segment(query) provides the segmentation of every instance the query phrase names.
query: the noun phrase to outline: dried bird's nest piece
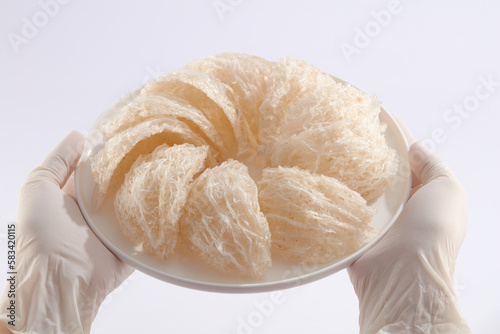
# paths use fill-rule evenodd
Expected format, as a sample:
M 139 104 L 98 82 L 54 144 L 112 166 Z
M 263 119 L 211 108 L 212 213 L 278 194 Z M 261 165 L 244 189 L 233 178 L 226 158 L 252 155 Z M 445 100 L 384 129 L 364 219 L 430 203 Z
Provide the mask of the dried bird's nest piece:
M 263 276 L 271 264 L 271 256 L 270 252 L 271 238 L 267 221 L 264 215 L 260 210 L 256 184 L 248 173 L 248 168 L 240 162 L 230 159 L 219 166 L 205 170 L 195 181 L 192 188 L 181 219 L 181 226 L 182 234 L 189 244 L 202 259 L 217 269 L 238 274 L 247 274 L 251 276 Z
M 295 167 L 290 168 L 280 167 L 265 169 L 261 178 L 258 182 L 260 208 L 267 218 L 272 236 L 272 253 L 298 262 L 321 264 L 340 258 L 359 248 L 364 244 L 372 229 L 366 224 L 374 214 L 374 210 L 366 204 L 366 200 L 358 194 L 336 179 L 323 175 L 317 174 Z
M 190 189 L 193 177 L 204 169 L 208 151 L 208 146 L 196 147 L 190 144 L 175 145 L 171 147 L 163 143 L 150 154 L 140 156 L 136 161 L 127 175 L 115 198 L 115 210 L 121 229 L 134 243 L 138 244 L 147 252 L 165 259 L 173 252 L 176 244 L 179 227 L 179 219 Z

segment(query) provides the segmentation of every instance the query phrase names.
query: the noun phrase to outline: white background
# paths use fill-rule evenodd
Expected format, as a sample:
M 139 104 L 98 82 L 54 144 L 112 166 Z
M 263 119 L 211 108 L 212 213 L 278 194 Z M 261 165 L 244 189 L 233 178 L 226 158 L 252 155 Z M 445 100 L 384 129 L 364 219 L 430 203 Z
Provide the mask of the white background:
M 500 288 L 498 200 L 500 156 L 500 62 L 500 3 L 493 1 L 400 1 L 394 6 L 388 1 L 269 1 L 255 0 L 139 1 L 93 1 L 71 0 L 56 7 L 42 5 L 53 1 L 1 1 L 0 6 L 0 190 L 0 247 L 4 254 L 7 223 L 15 221 L 17 193 L 27 173 L 73 128 L 86 133 L 100 113 L 129 91 L 161 73 L 173 70 L 190 60 L 226 51 L 244 52 L 275 60 L 287 55 L 298 57 L 379 97 L 387 110 L 405 121 L 418 139 L 426 139 L 435 152 L 445 159 L 466 188 L 468 196 L 469 228 L 456 267 L 456 287 L 461 308 L 474 333 L 500 334 Z M 92 333 L 311 333 L 358 333 L 357 300 L 347 275 L 344 271 L 322 280 L 293 290 L 285 290 L 269 312 L 263 315 L 256 304 L 271 298 L 270 294 L 229 295 L 201 292 L 173 286 L 136 272 L 106 300 L 93 325 Z M 383 23 L 377 23 L 375 13 L 390 9 L 394 12 Z M 229 5 L 222 14 L 214 8 L 216 3 Z M 30 31 L 26 26 L 34 23 L 40 27 Z M 493 85 L 485 86 L 482 80 L 493 81 Z M 359 32 L 364 30 L 370 36 L 363 38 Z

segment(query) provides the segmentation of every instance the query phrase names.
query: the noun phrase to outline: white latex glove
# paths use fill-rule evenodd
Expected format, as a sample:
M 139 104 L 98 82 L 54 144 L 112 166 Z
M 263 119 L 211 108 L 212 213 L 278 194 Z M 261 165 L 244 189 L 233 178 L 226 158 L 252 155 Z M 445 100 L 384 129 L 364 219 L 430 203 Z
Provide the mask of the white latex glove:
M 411 196 L 397 221 L 380 242 L 347 269 L 359 300 L 360 316 L 360 333 L 471 333 L 469 328 L 459 308 L 453 286 L 453 276 L 456 258 L 465 235 L 467 222 L 465 191 L 445 163 L 430 151 L 421 143 L 416 143 L 411 146 L 409 154 L 413 180 Z M 411 135 L 406 136 L 412 142 Z
M 83 136 L 74 130 L 49 154 L 42 164 L 30 173 L 20 191 L 19 195 L 16 234 L 17 259 L 16 264 L 17 277 L 15 327 L 7 326 L 14 333 L 89 333 L 91 324 L 104 298 L 132 273 L 133 269 L 118 259 L 100 242 L 87 225 L 74 198 L 74 189 L 72 178 L 67 182 L 79 159 L 83 145 Z M 5 313 L 10 301 L 4 291 L 0 305 L 0 320 L 6 323 L 10 320 Z

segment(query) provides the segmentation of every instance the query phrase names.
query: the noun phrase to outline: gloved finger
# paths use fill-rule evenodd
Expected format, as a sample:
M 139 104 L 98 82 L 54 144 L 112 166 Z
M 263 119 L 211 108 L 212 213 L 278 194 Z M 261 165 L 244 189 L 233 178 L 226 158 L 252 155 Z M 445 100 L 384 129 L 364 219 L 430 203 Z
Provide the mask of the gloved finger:
M 73 171 L 67 180 L 62 189 L 62 190 L 74 200 L 76 201 L 76 195 L 74 181 L 74 171 Z
M 82 134 L 77 131 L 73 130 L 49 153 L 40 166 L 35 169 L 29 176 L 29 181 L 37 180 L 50 182 L 56 184 L 60 189 L 64 185 L 75 168 L 83 149 L 84 138 Z
M 418 179 L 423 185 L 427 184 L 437 177 L 444 176 L 451 176 L 453 175 L 450 169 L 443 160 L 434 154 L 421 142 L 416 142 L 410 147 L 409 156 L 410 164 L 412 171 Z
M 420 188 L 422 188 L 423 185 L 421 183 L 416 186 L 412 187 L 412 188 L 409 195 L 408 199 L 412 197 Z

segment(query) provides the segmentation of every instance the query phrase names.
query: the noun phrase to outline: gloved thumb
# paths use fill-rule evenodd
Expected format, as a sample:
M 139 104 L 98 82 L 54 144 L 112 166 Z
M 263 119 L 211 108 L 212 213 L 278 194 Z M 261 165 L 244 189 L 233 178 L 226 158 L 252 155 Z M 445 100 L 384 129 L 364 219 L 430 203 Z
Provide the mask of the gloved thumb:
M 430 182 L 437 177 L 446 176 L 451 176 L 453 175 L 450 169 L 443 160 L 434 154 L 421 142 L 416 142 L 410 147 L 409 154 L 409 160 L 412 171 L 417 179 L 424 185 Z
M 30 181 L 36 180 L 45 181 L 56 184 L 60 188 L 64 185 L 71 174 L 74 170 L 79 159 L 83 149 L 84 137 L 80 132 L 73 130 L 49 153 L 40 166 L 35 169 L 29 176 Z

